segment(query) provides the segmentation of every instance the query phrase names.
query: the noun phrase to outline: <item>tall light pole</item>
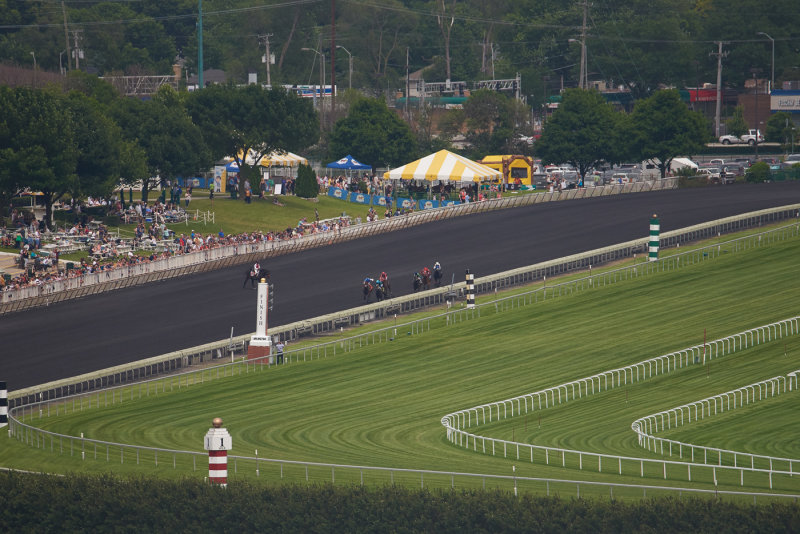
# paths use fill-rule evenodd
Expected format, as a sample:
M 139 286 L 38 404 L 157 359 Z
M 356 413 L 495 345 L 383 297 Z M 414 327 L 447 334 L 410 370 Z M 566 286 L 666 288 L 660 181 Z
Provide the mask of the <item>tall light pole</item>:
M 352 89 L 352 83 L 353 63 L 353 59 L 352 55 L 348 50 L 348 49 L 341 45 L 337 45 L 336 48 L 339 48 L 343 50 L 348 54 L 349 58 L 349 88 Z
M 63 56 L 67 51 L 68 50 L 63 50 L 59 55 L 60 74 L 63 76 L 66 74 L 63 66 L 62 59 L 63 61 Z
M 320 100 L 319 106 L 321 118 L 320 123 L 324 125 L 324 110 L 323 99 L 325 84 L 325 58 L 324 53 L 314 49 L 304 47 L 300 50 L 306 51 L 310 51 L 320 56 Z
M 771 36 L 764 32 L 758 32 L 757 35 L 762 35 L 770 39 L 772 48 L 771 63 L 771 81 L 770 90 L 774 89 L 774 72 L 775 54 L 774 56 L 775 50 L 775 40 Z

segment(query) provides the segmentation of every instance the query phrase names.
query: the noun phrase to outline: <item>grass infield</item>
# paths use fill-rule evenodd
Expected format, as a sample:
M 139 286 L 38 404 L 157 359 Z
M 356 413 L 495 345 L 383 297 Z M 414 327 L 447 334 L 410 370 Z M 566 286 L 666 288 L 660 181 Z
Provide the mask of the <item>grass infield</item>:
M 798 314 L 797 299 L 800 282 L 796 276 L 800 239 L 720 257 L 715 260 L 497 313 L 485 307 L 479 318 L 446 326 L 443 320 L 431 320 L 431 330 L 411 336 L 401 328 L 393 341 L 315 360 L 211 381 L 187 388 L 136 394 L 136 401 L 106 406 L 81 409 L 68 404 L 32 420 L 37 427 L 76 436 L 170 449 L 202 451 L 203 437 L 215 415 L 222 417 L 234 440 L 233 454 L 283 460 L 510 475 L 515 465 L 517 476 L 706 488 L 714 488 L 710 477 L 699 474 L 691 481 L 663 480 L 659 469 L 647 470 L 643 478 L 633 468 L 621 476 L 608 467 L 598 474 L 596 458 L 591 466 L 551 464 L 486 455 L 449 444 L 439 418 L 452 411 L 537 390 L 689 346 Z M 478 433 L 497 438 L 632 457 L 663 458 L 639 447 L 629 424 L 638 417 L 800 369 L 800 336 L 720 358 L 707 367 L 699 366 L 563 405 L 557 408 L 480 427 Z M 697 444 L 800 459 L 800 431 L 796 424 L 797 392 L 658 435 Z M 66 450 L 63 443 L 48 441 L 37 449 L 11 439 L 0 441 L 0 466 L 53 472 L 155 473 L 167 477 L 206 476 L 205 458 L 199 457 L 195 467 L 189 458 L 162 453 L 156 467 L 154 457 L 121 459 L 118 449 L 107 462 L 105 449 L 87 449 L 84 461 L 74 446 Z M 335 483 L 402 483 L 411 486 L 508 487 L 508 482 L 433 475 L 375 473 L 341 469 L 335 472 Z M 241 461 L 229 463 L 229 477 L 273 482 L 331 481 L 331 469 Z M 719 490 L 769 491 L 767 477 L 746 477 L 742 488 L 737 475 L 719 476 Z M 519 481 L 520 491 L 575 493 L 575 486 Z M 800 494 L 800 476 L 775 478 L 775 491 Z M 608 489 L 582 488 L 581 495 L 608 494 Z M 642 496 L 634 490 L 614 490 L 614 496 Z

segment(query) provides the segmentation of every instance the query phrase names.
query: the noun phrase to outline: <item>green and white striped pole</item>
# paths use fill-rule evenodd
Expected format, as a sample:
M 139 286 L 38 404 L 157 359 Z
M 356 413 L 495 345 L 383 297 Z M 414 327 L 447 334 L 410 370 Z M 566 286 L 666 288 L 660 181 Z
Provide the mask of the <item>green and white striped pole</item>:
M 650 220 L 649 254 L 648 261 L 656 261 L 658 258 L 658 254 L 660 241 L 659 237 L 660 233 L 660 223 L 657 214 L 653 214 Z

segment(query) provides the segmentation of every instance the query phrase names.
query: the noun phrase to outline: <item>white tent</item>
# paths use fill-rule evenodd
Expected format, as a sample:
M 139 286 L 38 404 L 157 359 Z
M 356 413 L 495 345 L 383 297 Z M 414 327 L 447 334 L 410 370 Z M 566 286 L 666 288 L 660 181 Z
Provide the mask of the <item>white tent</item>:
M 501 172 L 446 150 L 443 150 L 384 173 L 384 178 L 393 179 L 439 181 L 462 181 L 470 182 L 501 178 Z
M 671 160 L 670 166 L 670 171 L 673 172 L 685 167 L 689 167 L 694 169 L 698 169 L 698 164 L 688 158 L 676 157 Z
M 308 164 L 308 160 L 303 157 L 287 151 L 274 151 L 263 156 L 260 161 L 260 165 L 266 167 L 276 166 L 287 167 L 292 167 L 297 166 L 300 164 Z M 250 165 L 255 165 L 255 157 L 253 151 L 249 151 L 245 162 Z M 239 154 L 241 158 L 241 152 Z

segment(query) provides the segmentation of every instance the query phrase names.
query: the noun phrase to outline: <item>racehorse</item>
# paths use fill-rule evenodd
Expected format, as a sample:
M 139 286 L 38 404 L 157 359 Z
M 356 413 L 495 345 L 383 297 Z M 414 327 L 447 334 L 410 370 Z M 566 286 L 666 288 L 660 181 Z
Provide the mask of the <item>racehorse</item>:
M 386 290 L 382 283 L 376 282 L 374 290 L 375 292 L 376 300 L 379 302 L 386 298 Z
M 441 268 L 438 269 L 434 268 L 433 273 L 433 277 L 435 284 L 436 287 L 440 287 L 442 278 L 442 272 Z
M 423 271 L 421 276 L 423 289 L 426 290 L 430 289 L 431 281 L 431 274 L 429 269 L 425 268 Z
M 369 297 L 375 288 L 374 284 L 369 280 L 364 280 L 362 289 L 363 295 L 363 300 L 369 303 Z
M 417 272 L 413 274 L 413 291 L 416 292 L 422 289 L 423 283 L 423 279 L 421 275 Z
M 257 282 L 260 282 L 261 279 L 270 279 L 270 271 L 262 267 L 257 273 L 251 268 L 246 271 L 245 278 L 243 285 L 245 289 L 248 279 L 251 283 L 251 288 L 254 288 Z

